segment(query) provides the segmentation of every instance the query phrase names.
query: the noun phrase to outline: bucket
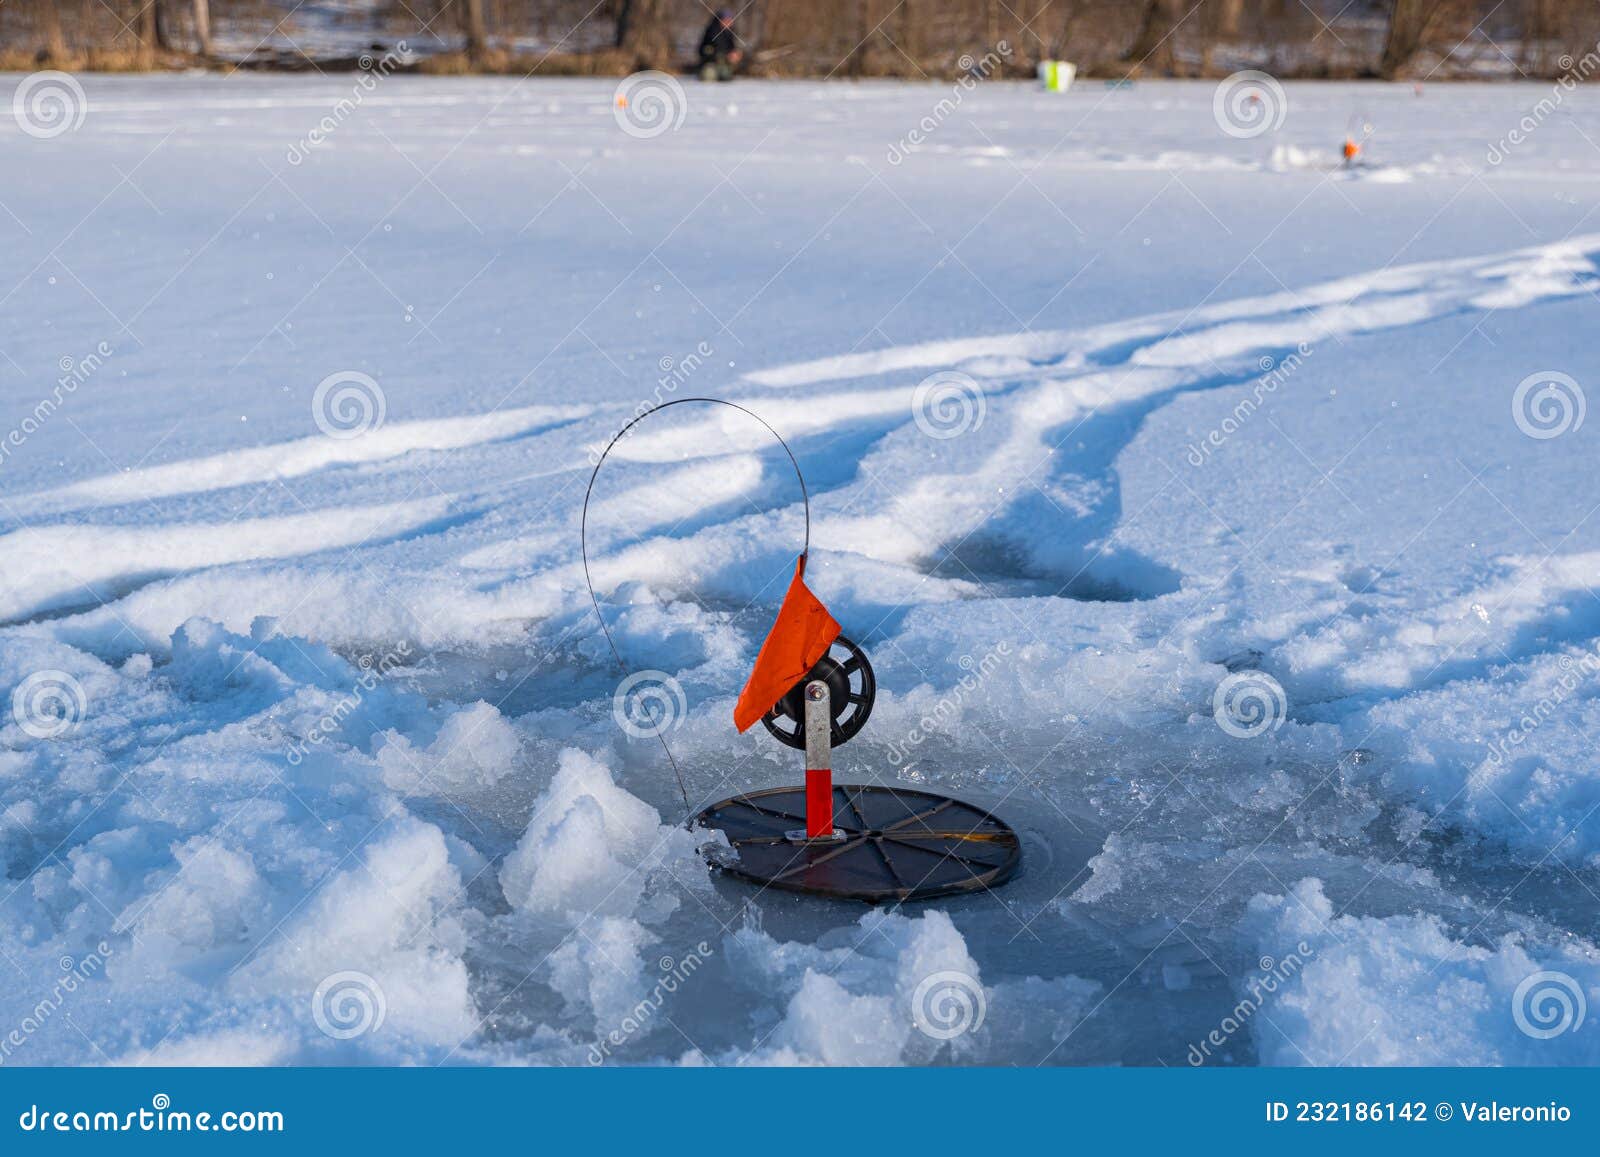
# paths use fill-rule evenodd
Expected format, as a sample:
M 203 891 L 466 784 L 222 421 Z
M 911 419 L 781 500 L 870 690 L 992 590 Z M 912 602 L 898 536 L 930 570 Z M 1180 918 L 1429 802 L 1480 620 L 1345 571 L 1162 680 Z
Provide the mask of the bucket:
M 1069 89 L 1076 75 L 1076 65 L 1068 61 L 1046 60 L 1039 63 L 1037 67 L 1037 75 L 1042 87 L 1045 91 L 1063 93 Z

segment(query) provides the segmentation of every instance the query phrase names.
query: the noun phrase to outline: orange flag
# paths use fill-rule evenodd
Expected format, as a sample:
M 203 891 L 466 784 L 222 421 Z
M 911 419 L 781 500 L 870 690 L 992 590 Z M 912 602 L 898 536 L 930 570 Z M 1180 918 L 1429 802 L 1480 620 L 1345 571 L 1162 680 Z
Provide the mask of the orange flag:
M 806 556 L 800 555 L 794 576 L 775 621 L 758 654 L 750 676 L 735 706 L 734 719 L 738 731 L 743 733 L 758 721 L 824 656 L 842 629 L 803 581 Z

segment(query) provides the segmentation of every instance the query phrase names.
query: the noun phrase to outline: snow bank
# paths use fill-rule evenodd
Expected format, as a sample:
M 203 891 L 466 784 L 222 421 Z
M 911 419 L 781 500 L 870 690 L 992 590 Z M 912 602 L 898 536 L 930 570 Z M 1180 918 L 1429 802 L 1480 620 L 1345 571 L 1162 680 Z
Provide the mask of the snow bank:
M 749 926 L 731 936 L 727 950 L 740 982 L 787 998 L 782 1018 L 751 1047 L 722 1059 L 744 1064 L 820 1064 L 887 1065 L 981 1060 L 987 1056 L 1026 1054 L 1035 1049 L 1041 1059 L 1091 1010 L 1099 985 L 1070 976 L 1051 981 L 1029 978 L 986 987 L 962 936 L 946 913 L 931 909 L 915 918 L 877 910 L 861 917 L 856 927 L 828 936 L 819 944 L 781 942 Z
M 1337 916 L 1319 881 L 1307 878 L 1288 895 L 1254 897 L 1241 928 L 1249 949 L 1277 962 L 1297 953 L 1304 963 L 1285 988 L 1266 998 L 1249 1023 L 1262 1063 L 1282 1065 L 1588 1065 L 1600 1064 L 1600 1018 L 1588 1012 L 1600 998 L 1600 949 L 1578 939 L 1553 947 L 1528 945 L 1509 935 L 1484 944 L 1472 928 L 1454 931 L 1433 915 L 1370 917 Z M 1259 993 L 1241 990 L 1241 999 L 1259 999 Z
M 1386 757 L 1370 766 L 1393 793 L 1413 800 L 1435 824 L 1466 829 L 1510 847 L 1529 866 L 1568 862 L 1591 870 L 1600 860 L 1600 833 L 1588 821 L 1600 807 L 1600 777 L 1594 773 L 1594 736 L 1600 732 L 1600 657 L 1590 650 L 1573 649 L 1528 659 L 1497 679 L 1473 680 L 1413 694 L 1360 712 L 1342 725 L 1344 734 Z
M 98 603 L 97 590 L 139 585 L 151 576 L 221 566 L 242 561 L 291 557 L 342 546 L 348 547 L 412 532 L 444 515 L 450 504 L 437 498 L 358 509 L 350 508 L 284 516 L 153 528 L 62 526 L 21 529 L 0 537 L 0 546 L 8 560 L 8 588 L 0 600 L 0 618 L 14 619 L 64 607 Z
M 66 1028 L 66 1017 L 95 1039 L 97 1060 L 160 1063 L 244 1063 L 444 1057 L 473 1034 L 478 1023 L 462 956 L 466 938 L 458 918 L 468 870 L 481 867 L 434 825 L 407 814 L 361 747 L 380 726 L 424 730 L 435 726 L 423 697 L 380 681 L 395 677 L 387 665 L 366 670 L 261 618 L 247 637 L 195 619 L 174 634 L 166 664 L 131 658 L 119 671 L 55 643 L 6 647 L 6 661 L 29 669 L 48 662 L 58 683 L 81 691 L 61 733 L 38 738 L 39 718 L 16 718 L 5 732 L 13 774 L 0 775 L 0 807 L 10 819 L 3 844 L 9 875 L 29 881 L 0 904 L 0 929 L 24 970 L 0 1011 L 22 1013 L 61 984 L 57 958 L 98 962 L 94 972 L 16 1052 L 30 1064 L 79 1056 L 83 1039 Z M 304 726 L 324 722 L 307 744 Z M 20 686 L 13 666 L 2 681 Z

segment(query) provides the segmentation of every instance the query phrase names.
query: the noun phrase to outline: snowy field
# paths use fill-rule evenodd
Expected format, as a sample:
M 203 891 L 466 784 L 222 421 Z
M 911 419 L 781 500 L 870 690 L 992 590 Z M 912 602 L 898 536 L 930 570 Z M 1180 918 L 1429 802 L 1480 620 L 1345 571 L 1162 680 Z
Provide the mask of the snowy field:
M 745 84 L 687 88 L 682 123 L 652 137 L 623 130 L 610 82 L 236 77 L 84 77 L 83 123 L 56 136 L 0 130 L 0 749 L 0 1060 L 7 1064 L 147 1063 L 1600 1064 L 1600 616 L 1599 419 L 1581 417 L 1600 377 L 1600 93 L 1563 93 L 1518 144 L 1507 139 L 1549 87 L 1288 85 L 1281 128 L 1250 137 L 1222 131 L 1208 82 L 1080 87 L 1058 98 L 1018 85 Z M 596 448 L 644 404 L 704 393 L 742 401 L 787 434 L 812 487 L 812 586 L 873 657 L 881 694 L 869 727 L 838 755 L 839 778 L 927 785 L 993 808 L 1025 835 L 1025 874 L 997 893 L 888 911 L 757 891 L 706 872 L 659 744 L 619 728 L 612 702 L 621 677 L 598 632 L 579 568 L 579 512 Z M 739 414 L 683 405 L 638 428 L 602 472 L 589 522 L 597 586 L 628 664 L 676 679 L 686 703 L 668 735 L 694 803 L 800 780 L 798 753 L 731 726 L 731 707 L 799 549 L 802 511 L 788 463 Z M 1364 139 L 1361 166 L 1338 166 L 1348 131 Z

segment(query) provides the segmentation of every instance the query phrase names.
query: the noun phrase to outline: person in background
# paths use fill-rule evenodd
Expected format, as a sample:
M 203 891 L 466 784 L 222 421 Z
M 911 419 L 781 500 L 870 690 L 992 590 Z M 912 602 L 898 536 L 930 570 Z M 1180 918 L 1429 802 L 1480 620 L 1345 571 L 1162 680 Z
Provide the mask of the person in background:
M 705 29 L 699 46 L 700 78 L 704 81 L 732 81 L 734 69 L 742 60 L 742 53 L 738 46 L 737 36 L 733 29 L 734 15 L 732 9 L 722 8 L 717 11 Z

